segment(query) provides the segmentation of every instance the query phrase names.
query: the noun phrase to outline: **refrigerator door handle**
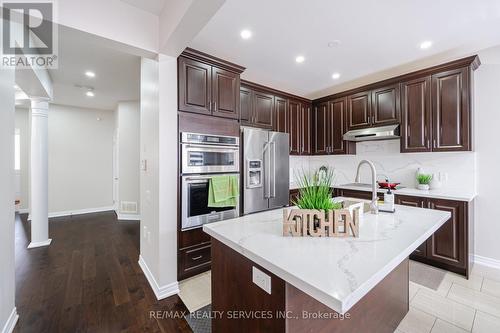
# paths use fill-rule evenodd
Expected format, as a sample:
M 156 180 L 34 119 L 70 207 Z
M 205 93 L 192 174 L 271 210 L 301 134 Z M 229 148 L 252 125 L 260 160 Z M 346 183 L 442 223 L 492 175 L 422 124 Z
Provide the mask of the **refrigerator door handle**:
M 265 172 L 264 177 L 265 184 L 264 189 L 264 198 L 266 199 L 270 199 L 271 183 L 270 175 L 271 171 L 270 165 L 271 153 L 269 148 L 270 146 L 270 142 L 266 142 L 264 146 L 263 152 L 264 168 Z
M 272 160 L 272 177 L 270 177 L 270 198 L 275 198 L 276 196 L 276 145 L 275 141 L 270 143 L 272 150 L 271 148 L 270 154 L 270 156 L 272 152 L 272 156 L 270 159 L 270 163 Z

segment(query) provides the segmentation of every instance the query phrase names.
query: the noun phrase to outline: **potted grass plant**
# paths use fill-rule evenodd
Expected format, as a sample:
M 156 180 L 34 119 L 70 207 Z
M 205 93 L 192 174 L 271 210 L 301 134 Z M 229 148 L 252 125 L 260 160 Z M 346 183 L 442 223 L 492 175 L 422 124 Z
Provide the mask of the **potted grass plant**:
M 417 186 L 419 190 L 429 190 L 430 186 L 429 185 L 431 182 L 433 177 L 429 174 L 419 174 L 417 176 L 417 180 L 418 184 Z
M 334 171 L 325 168 L 323 170 L 315 172 L 311 175 L 302 170 L 295 174 L 296 183 L 299 187 L 299 195 L 297 199 L 292 201 L 292 204 L 296 206 L 300 209 L 310 209 L 328 211 L 342 208 L 342 204 L 337 202 L 332 202 L 332 185 L 334 178 Z
M 359 237 L 359 232 L 360 210 L 362 204 L 357 206 L 345 207 L 345 201 L 339 202 L 333 200 L 332 195 L 332 185 L 334 177 L 334 172 L 323 167 L 319 171 L 309 174 L 303 171 L 299 172 L 295 174 L 296 182 L 300 189 L 298 198 L 291 203 L 298 208 L 284 209 L 283 213 L 283 236 L 302 236 L 325 237 L 343 237 L 350 236 Z

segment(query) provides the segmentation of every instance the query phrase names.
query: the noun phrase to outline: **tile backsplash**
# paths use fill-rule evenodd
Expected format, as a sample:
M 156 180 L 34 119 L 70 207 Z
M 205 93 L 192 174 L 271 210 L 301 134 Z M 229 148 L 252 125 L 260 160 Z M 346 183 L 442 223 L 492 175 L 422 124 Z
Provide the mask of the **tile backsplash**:
M 317 170 L 323 165 L 335 169 L 335 184 L 342 184 L 354 182 L 357 167 L 359 162 L 364 159 L 371 160 L 375 164 L 379 181 L 388 177 L 391 181 L 399 182 L 406 187 L 415 187 L 415 178 L 416 170 L 420 167 L 424 169 L 426 173 L 441 173 L 441 178 L 444 179 L 442 187 L 457 190 L 471 192 L 475 190 L 475 171 L 476 157 L 474 152 L 423 153 L 400 154 L 400 140 L 388 140 L 386 141 L 370 141 L 357 143 L 357 155 L 303 156 L 290 156 L 290 179 L 293 183 L 294 171 L 302 169 L 309 171 Z M 371 178 L 369 168 L 363 165 L 361 172 L 361 182 L 369 183 Z

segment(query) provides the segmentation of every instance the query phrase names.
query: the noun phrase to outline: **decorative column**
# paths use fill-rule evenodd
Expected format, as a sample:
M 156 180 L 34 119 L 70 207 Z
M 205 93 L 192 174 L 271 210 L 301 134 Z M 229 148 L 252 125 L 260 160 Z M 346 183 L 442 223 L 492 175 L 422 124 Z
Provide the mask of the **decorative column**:
M 27 248 L 35 248 L 50 245 L 48 222 L 48 110 L 49 106 L 48 99 L 44 98 L 31 98 L 31 189 L 31 242 Z

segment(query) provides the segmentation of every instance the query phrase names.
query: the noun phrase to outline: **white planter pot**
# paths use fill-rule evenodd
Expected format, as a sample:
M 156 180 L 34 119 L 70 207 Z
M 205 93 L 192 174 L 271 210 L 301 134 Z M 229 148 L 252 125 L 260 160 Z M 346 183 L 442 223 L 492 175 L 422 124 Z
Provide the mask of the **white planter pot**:
M 420 190 L 425 190 L 425 191 L 429 190 L 429 185 L 427 184 L 418 184 L 417 188 Z

